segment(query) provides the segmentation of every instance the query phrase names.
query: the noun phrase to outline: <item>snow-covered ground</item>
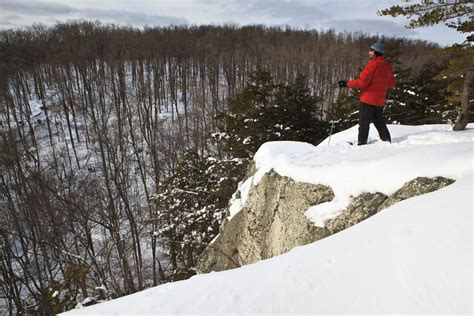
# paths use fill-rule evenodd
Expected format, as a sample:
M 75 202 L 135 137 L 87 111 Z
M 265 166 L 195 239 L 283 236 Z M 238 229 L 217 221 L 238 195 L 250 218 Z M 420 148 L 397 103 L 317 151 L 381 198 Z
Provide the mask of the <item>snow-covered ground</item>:
M 355 196 L 364 191 L 391 194 L 406 182 L 419 176 L 442 176 L 457 180 L 454 184 L 432 193 L 405 200 L 350 228 L 312 244 L 297 248 L 283 255 L 234 270 L 197 276 L 185 281 L 166 284 L 108 302 L 70 312 L 69 314 L 166 314 L 195 313 L 199 314 L 324 313 L 406 313 L 473 314 L 473 236 L 472 225 L 473 201 L 474 123 L 464 131 L 454 133 L 448 125 L 410 126 L 390 126 L 393 144 L 379 142 L 373 127 L 370 134 L 371 144 L 366 146 L 352 146 L 346 143 L 357 138 L 357 126 L 332 136 L 329 146 L 327 140 L 316 146 L 293 142 L 277 142 L 264 144 L 255 156 L 258 174 L 241 185 L 242 198 L 233 202 L 233 213 L 237 212 L 245 199 L 250 183 L 256 183 L 263 173 L 273 168 L 282 175 L 291 177 L 298 181 L 327 184 L 335 190 L 335 198 L 332 202 L 309 209 L 306 214 L 316 225 L 323 226 L 325 220 L 334 216 L 347 204 L 351 195 Z

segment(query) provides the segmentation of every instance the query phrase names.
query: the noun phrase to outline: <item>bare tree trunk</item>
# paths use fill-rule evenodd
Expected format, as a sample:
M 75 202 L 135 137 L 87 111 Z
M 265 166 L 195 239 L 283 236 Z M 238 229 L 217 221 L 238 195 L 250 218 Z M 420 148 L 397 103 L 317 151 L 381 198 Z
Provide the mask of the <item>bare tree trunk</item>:
M 453 131 L 459 131 L 464 130 L 469 122 L 470 118 L 469 100 L 470 90 L 470 86 L 472 79 L 472 73 L 473 73 L 472 69 L 469 69 L 466 74 L 464 80 L 463 87 L 463 91 L 461 97 L 461 107 L 459 110 L 457 119 L 453 127 Z

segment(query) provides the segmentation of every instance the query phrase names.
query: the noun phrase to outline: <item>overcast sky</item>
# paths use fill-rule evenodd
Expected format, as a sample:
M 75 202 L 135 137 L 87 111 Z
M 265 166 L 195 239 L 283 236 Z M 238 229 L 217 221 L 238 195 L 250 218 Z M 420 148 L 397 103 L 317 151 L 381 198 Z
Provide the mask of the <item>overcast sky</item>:
M 0 28 L 9 28 L 32 25 L 34 23 L 52 24 L 70 19 L 84 19 L 140 27 L 145 26 L 184 25 L 195 25 L 208 24 L 221 25 L 227 23 L 242 25 L 254 24 L 275 25 L 288 25 L 299 28 L 322 30 L 331 28 L 341 32 L 346 31 L 352 32 L 359 31 L 377 35 L 404 37 L 435 42 L 443 46 L 461 42 L 467 37 L 443 25 L 411 30 L 404 27 L 407 21 L 405 17 L 395 18 L 377 16 L 376 11 L 394 4 L 406 3 L 406 1 L 380 0 L 55 0 L 51 1 L 23 0 L 0 0 Z

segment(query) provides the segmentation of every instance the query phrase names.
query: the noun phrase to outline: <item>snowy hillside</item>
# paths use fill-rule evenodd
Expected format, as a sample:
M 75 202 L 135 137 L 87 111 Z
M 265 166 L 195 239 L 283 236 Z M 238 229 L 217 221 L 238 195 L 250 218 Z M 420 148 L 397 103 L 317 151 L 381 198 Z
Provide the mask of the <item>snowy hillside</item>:
M 97 314 L 218 313 L 406 313 L 472 313 L 473 255 L 472 223 L 473 201 L 474 124 L 470 124 L 464 132 L 452 132 L 448 125 L 412 126 L 389 126 L 393 140 L 392 144 L 380 142 L 372 127 L 369 146 L 350 146 L 346 141 L 357 139 L 357 126 L 333 136 L 328 146 L 328 139 L 316 147 L 305 143 L 279 142 L 264 144 L 256 155 L 257 174 L 248 182 L 241 185 L 242 198 L 233 202 L 233 212 L 237 212 L 246 199 L 245 188 L 256 183 L 265 172 L 273 168 L 280 174 L 300 181 L 330 185 L 335 193 L 335 199 L 331 202 L 309 209 L 306 214 L 318 227 L 324 225 L 324 221 L 336 215 L 348 202 L 350 197 L 365 191 L 391 194 L 406 182 L 419 176 L 444 176 L 457 182 L 440 190 L 403 201 L 348 229 L 312 244 L 297 248 L 283 255 L 251 265 L 228 271 L 195 276 L 189 280 L 162 285 L 145 291 L 83 309 L 77 309 L 66 314 Z

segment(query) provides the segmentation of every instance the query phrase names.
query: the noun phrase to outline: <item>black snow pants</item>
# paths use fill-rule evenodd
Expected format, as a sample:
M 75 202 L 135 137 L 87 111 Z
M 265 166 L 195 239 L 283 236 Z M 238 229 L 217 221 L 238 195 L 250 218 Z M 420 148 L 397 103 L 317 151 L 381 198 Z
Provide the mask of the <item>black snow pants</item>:
M 358 145 L 362 145 L 367 144 L 370 123 L 374 123 L 375 126 L 379 134 L 381 140 L 391 142 L 391 137 L 388 129 L 385 122 L 383 114 L 383 107 L 370 105 L 365 103 L 361 103 L 359 109 L 359 126 L 358 141 Z

